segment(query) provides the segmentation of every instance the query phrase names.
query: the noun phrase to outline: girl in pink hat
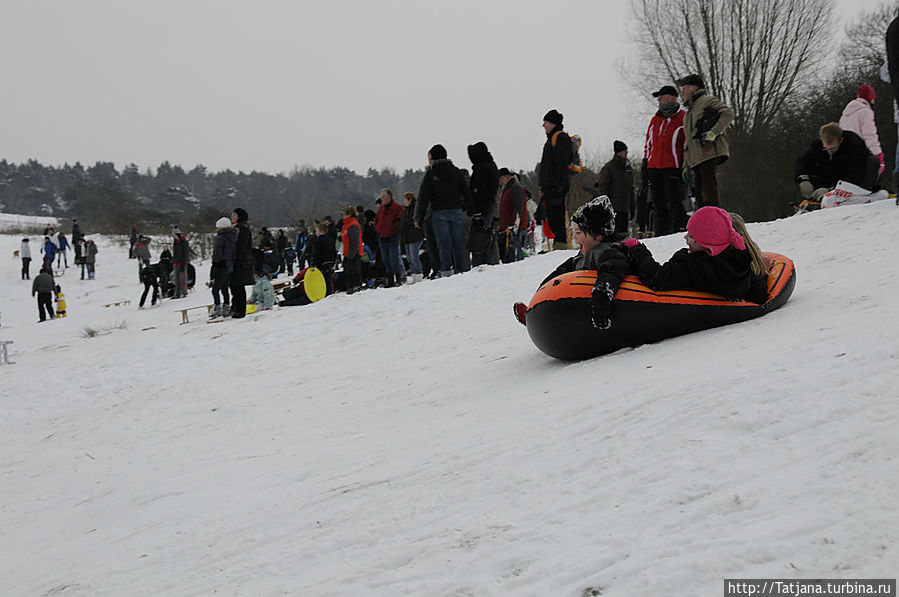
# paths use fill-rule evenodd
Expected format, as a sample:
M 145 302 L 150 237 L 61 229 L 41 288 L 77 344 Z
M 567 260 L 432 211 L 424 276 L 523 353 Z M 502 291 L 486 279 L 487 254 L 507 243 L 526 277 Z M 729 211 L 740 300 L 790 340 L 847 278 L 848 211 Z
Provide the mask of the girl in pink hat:
M 752 256 L 743 237 L 734 230 L 731 217 L 727 211 L 717 207 L 706 206 L 697 210 L 687 223 L 686 248 L 678 251 L 664 264 L 657 263 L 647 248 L 634 239 L 625 240 L 631 272 L 636 274 L 645 285 L 654 290 L 692 289 L 720 295 L 730 299 L 742 299 L 761 304 L 767 301 L 767 287 L 765 277 L 754 273 Z

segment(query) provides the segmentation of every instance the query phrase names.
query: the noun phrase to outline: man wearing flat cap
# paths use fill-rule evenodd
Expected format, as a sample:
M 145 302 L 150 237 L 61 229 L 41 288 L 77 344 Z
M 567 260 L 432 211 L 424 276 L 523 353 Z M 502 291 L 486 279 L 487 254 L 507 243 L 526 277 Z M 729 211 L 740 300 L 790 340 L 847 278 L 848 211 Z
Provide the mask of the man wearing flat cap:
M 729 158 L 729 149 L 727 139 L 724 132 L 734 119 L 734 112 L 718 98 L 706 92 L 704 81 L 699 75 L 691 74 L 677 81 L 681 88 L 681 92 L 687 112 L 684 121 L 686 140 L 685 157 L 686 167 L 693 171 L 695 179 L 695 195 L 698 208 L 708 205 L 719 206 L 720 200 L 717 177 L 717 166 Z
M 649 190 L 655 209 L 655 214 L 653 230 L 654 236 L 662 236 L 677 232 L 686 225 L 686 215 L 683 203 L 684 193 L 682 170 L 684 163 L 685 132 L 684 127 L 684 118 L 685 114 L 677 100 L 677 91 L 672 85 L 665 85 L 651 95 L 658 100 L 658 110 L 652 118 L 647 131 L 644 147 L 644 157 L 647 161 L 645 175 L 648 180 Z
M 538 175 L 540 198 L 546 212 L 547 223 L 555 238 L 551 246 L 555 249 L 567 249 L 567 224 L 565 220 L 565 199 L 570 187 L 570 172 L 568 168 L 572 158 L 572 147 L 570 138 L 563 128 L 563 115 L 554 109 L 545 114 L 542 125 L 546 133 L 547 139 L 544 145 Z

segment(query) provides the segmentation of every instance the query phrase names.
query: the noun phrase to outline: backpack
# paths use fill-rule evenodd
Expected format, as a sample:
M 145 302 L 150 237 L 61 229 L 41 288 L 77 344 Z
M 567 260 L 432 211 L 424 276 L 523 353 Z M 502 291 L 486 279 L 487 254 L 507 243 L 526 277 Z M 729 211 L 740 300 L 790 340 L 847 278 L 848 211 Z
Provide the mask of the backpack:
M 571 147 L 572 153 L 570 162 L 568 166 L 569 174 L 575 174 L 583 172 L 583 167 L 579 153 L 583 141 L 579 135 L 570 135 Z M 553 134 L 551 144 L 554 148 L 558 136 L 562 131 L 558 131 Z

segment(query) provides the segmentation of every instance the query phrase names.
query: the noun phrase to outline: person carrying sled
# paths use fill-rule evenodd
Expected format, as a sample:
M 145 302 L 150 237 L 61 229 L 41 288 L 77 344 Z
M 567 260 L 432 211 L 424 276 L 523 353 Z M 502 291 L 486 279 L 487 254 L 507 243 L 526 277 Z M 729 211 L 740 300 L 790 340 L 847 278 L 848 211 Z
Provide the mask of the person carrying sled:
M 565 273 L 582 270 L 597 270 L 597 277 L 592 291 L 591 306 L 591 323 L 595 328 L 603 330 L 609 329 L 613 324 L 611 303 L 621 282 L 628 273 L 629 265 L 628 258 L 622 247 L 620 234 L 615 233 L 615 212 L 608 196 L 601 196 L 593 199 L 577 209 L 571 218 L 572 238 L 580 247 L 578 254 L 565 261 L 541 282 L 541 286 L 556 277 Z M 522 303 L 515 303 L 515 317 L 522 323 L 526 325 L 525 315 L 527 306 Z
M 753 272 L 753 256 L 747 248 L 745 239 L 734 230 L 731 217 L 727 211 L 713 206 L 704 206 L 696 211 L 687 223 L 686 248 L 679 250 L 664 264 L 657 263 L 645 245 L 634 239 L 629 239 L 621 245 L 626 248 L 631 272 L 636 274 L 644 285 L 654 290 L 690 289 L 716 294 L 729 299 L 743 299 L 760 304 L 767 301 L 766 278 Z

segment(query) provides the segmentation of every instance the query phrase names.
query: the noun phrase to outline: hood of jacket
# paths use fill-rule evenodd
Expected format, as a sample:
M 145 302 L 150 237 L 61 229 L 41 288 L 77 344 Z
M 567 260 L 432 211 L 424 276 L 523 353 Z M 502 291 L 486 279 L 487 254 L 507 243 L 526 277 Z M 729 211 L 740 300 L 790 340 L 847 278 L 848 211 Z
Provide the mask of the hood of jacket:
M 850 116 L 861 111 L 873 111 L 873 108 L 867 100 L 858 97 L 848 103 L 844 109 L 842 116 Z
M 468 146 L 467 151 L 472 164 L 493 160 L 492 156 L 484 142 L 478 142 Z

